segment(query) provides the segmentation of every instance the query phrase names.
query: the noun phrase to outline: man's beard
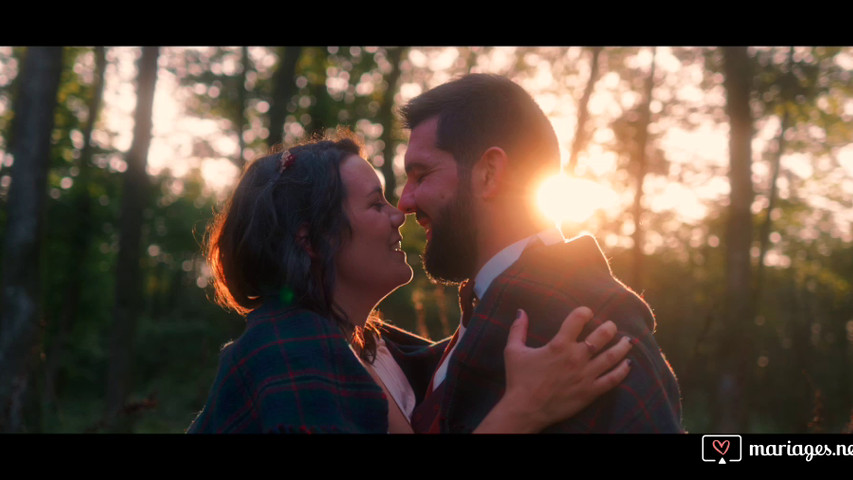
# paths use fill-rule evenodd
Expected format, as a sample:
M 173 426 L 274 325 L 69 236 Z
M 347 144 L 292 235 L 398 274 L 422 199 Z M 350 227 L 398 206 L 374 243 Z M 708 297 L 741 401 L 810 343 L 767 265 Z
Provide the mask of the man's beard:
M 475 272 L 477 252 L 476 241 L 476 230 L 473 224 L 473 215 L 472 200 L 470 192 L 460 188 L 453 199 L 440 211 L 437 218 L 431 218 L 431 238 L 426 244 L 423 259 L 423 266 L 427 275 L 434 283 L 451 284 L 459 283 L 473 276 Z

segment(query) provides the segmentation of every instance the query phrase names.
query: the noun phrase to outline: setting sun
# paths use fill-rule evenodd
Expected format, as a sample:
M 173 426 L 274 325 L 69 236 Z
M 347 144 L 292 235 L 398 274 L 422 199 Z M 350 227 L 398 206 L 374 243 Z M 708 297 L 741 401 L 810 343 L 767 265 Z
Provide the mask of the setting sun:
M 542 184 L 538 191 L 537 198 L 537 205 L 546 217 L 556 223 L 568 222 L 581 223 L 593 215 L 596 211 L 614 206 L 618 200 L 616 193 L 604 186 L 586 179 L 572 177 L 561 173 L 548 178 Z

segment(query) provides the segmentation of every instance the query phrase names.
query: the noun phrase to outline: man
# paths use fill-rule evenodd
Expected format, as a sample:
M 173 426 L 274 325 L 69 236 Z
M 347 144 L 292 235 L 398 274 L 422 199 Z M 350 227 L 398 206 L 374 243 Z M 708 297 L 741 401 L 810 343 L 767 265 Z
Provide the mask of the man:
M 549 120 L 525 90 L 503 77 L 479 74 L 466 76 L 419 95 L 402 109 L 403 120 L 412 132 L 404 162 L 408 178 L 397 208 L 415 216 L 426 231 L 427 243 L 423 258 L 425 270 L 435 282 L 461 283 L 460 298 L 472 288 L 477 304 L 469 319 L 466 313 L 467 300 L 463 300 L 463 321 L 434 377 L 426 400 L 417 409 L 412 420 L 416 430 L 434 432 L 471 432 L 502 395 L 505 385 L 503 349 L 518 307 L 529 314 L 528 344 L 539 347 L 554 336 L 566 315 L 577 306 L 588 306 L 596 314 L 582 335 L 606 320 L 614 320 L 621 333 L 636 341 L 629 356 L 633 364 L 626 380 L 575 416 L 548 428 L 545 432 L 682 432 L 680 397 L 677 381 L 654 339 L 654 317 L 645 302 L 614 278 L 594 238 L 585 235 L 566 242 L 556 229 L 544 230 L 534 204 L 535 192 L 542 178 L 559 170 L 559 144 Z M 607 347 L 587 342 L 591 356 Z

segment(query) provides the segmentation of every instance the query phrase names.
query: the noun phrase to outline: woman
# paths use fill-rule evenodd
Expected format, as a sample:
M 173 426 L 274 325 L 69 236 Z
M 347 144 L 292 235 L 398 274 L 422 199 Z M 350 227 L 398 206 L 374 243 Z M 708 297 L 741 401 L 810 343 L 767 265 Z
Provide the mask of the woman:
M 395 433 L 412 432 L 408 420 L 415 403 L 420 401 L 443 348 L 378 321 L 371 315 L 376 305 L 391 292 L 412 279 L 412 271 L 401 248 L 399 230 L 405 215 L 386 202 L 377 173 L 360 155 L 360 146 L 346 135 L 337 140 L 318 140 L 256 161 L 247 168 L 225 209 L 219 214 L 210 228 L 206 255 L 212 269 L 218 303 L 247 316 L 247 329 L 241 337 L 222 349 L 219 370 L 206 405 L 188 432 L 332 432 Z M 583 345 L 574 342 L 590 311 L 573 311 L 558 337 L 561 344 L 571 344 L 571 348 L 527 349 L 523 344 L 526 317 L 521 315 L 508 340 L 507 357 L 508 386 L 504 397 L 478 427 L 480 432 L 514 432 L 537 431 L 576 412 L 627 376 L 628 362 L 619 362 L 631 346 L 623 340 L 593 360 Z M 601 346 L 609 342 L 616 330 L 610 321 L 594 331 L 588 341 Z

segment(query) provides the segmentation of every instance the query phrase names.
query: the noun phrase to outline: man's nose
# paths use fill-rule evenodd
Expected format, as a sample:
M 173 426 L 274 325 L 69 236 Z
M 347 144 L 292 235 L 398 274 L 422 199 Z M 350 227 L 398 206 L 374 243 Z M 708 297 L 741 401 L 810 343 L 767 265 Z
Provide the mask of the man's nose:
M 414 213 L 416 209 L 416 205 L 414 201 L 414 197 L 409 182 L 404 187 L 398 202 L 397 208 L 402 212 L 406 214 Z

